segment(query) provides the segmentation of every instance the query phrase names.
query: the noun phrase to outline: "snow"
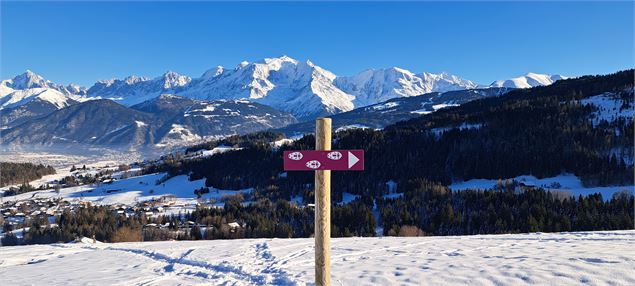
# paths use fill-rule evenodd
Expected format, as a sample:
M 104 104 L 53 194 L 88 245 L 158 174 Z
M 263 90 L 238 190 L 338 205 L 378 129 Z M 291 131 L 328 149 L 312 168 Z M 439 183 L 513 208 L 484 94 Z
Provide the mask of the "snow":
M 138 202 L 146 201 L 168 195 L 173 195 L 179 200 L 186 203 L 195 203 L 197 199 L 194 190 L 205 187 L 205 179 L 189 181 L 187 176 L 183 175 L 173 177 L 162 183 L 156 184 L 166 176 L 166 173 L 154 173 L 156 174 L 143 175 L 115 181 L 109 184 L 85 185 L 60 189 L 59 195 L 53 190 L 36 191 L 12 196 L 4 197 L 4 201 L 16 201 L 25 200 L 33 198 L 55 198 L 59 197 L 90 202 L 99 205 L 107 205 L 122 204 L 133 205 Z M 251 192 L 251 188 L 237 191 L 216 189 L 210 186 L 210 192 L 202 196 L 203 199 L 219 199 L 225 196 Z
M 168 146 L 177 145 L 184 142 L 192 142 L 199 141 L 203 138 L 186 127 L 188 126 L 178 124 L 172 124 L 170 129 L 167 133 L 161 140 L 159 143 L 155 144 L 155 146 L 160 147 Z
M 197 155 L 193 156 L 193 158 L 198 158 L 212 156 L 216 154 L 218 154 L 230 151 L 239 150 L 240 150 L 244 148 L 233 147 L 221 145 L 214 148 L 212 150 L 202 149 L 195 152 Z
M 451 104 L 443 103 L 441 104 L 436 104 L 432 106 L 433 110 L 436 111 L 440 109 L 446 108 L 450 107 L 459 106 L 459 104 Z
M 352 124 L 348 125 L 345 125 L 340 127 L 335 130 L 335 133 L 342 131 L 353 129 L 369 129 L 370 127 L 360 124 Z
M 400 105 L 399 104 L 398 102 L 388 102 L 386 103 L 374 105 L 369 108 L 372 108 L 374 110 L 379 111 L 383 110 L 392 109 Z
M 367 238 L 335 238 L 331 240 L 331 280 L 333 285 L 511 285 L 536 284 L 569 285 L 635 285 L 635 261 L 632 257 L 635 230 L 618 231 L 551 233 L 399 238 L 395 237 Z M 217 285 L 314 285 L 314 239 L 301 239 L 266 239 L 125 243 L 93 243 L 90 239 L 82 243 L 4 247 L 0 253 L 0 277 L 14 285 L 27 285 L 45 279 L 47 285 L 192 285 L 196 284 Z
M 422 109 L 411 111 L 411 113 L 416 114 L 424 115 L 432 113 L 433 111 L 425 109 L 424 107 L 423 109 Z
M 559 176 L 539 179 L 530 175 L 519 176 L 511 179 L 528 186 L 541 187 L 550 190 L 567 192 L 574 196 L 583 195 L 587 195 L 597 193 L 601 193 L 604 199 L 609 200 L 613 194 L 625 190 L 631 193 L 635 193 L 635 186 L 632 185 L 628 186 L 591 187 L 584 187 L 581 181 L 577 176 L 570 174 L 563 174 Z M 491 189 L 495 187 L 498 181 L 499 180 L 487 179 L 472 179 L 464 182 L 456 182 L 450 185 L 450 188 L 455 191 L 469 189 Z M 502 179 L 503 183 L 506 179 Z
M 555 82 L 555 81 L 569 78 L 559 75 L 552 75 L 533 73 L 527 73 L 526 75 L 518 77 L 505 80 L 498 80 L 493 82 L 489 87 L 498 87 L 521 88 L 529 88 L 539 86 L 544 86 L 549 85 Z
M 633 121 L 633 117 L 635 108 L 632 104 L 625 106 L 625 102 L 618 98 L 617 99 L 613 93 L 606 93 L 589 97 L 581 100 L 581 105 L 593 105 L 598 109 L 593 115 L 591 119 L 593 125 L 596 126 L 603 120 L 610 122 L 612 122 L 619 118 L 622 118 Z
M 144 122 L 142 121 L 141 121 L 135 121 L 137 127 L 143 127 L 148 125 Z
M 60 109 L 69 105 L 68 101 L 72 99 L 79 100 L 79 97 L 73 97 L 63 94 L 57 90 L 46 88 L 30 88 L 32 89 L 17 90 L 3 97 L 0 97 L 0 109 L 17 107 L 25 104 L 37 99 L 46 102 L 53 104 L 56 108 Z
M 422 104 L 422 109 L 415 110 L 410 112 L 410 113 L 422 115 L 430 114 L 431 113 L 441 109 L 451 107 L 458 106 L 461 104 L 450 103 L 446 103 L 436 104 L 432 105 L 432 110 L 431 110 L 425 106 L 429 105 L 430 104 L 426 102 Z
M 272 147 L 276 150 L 285 145 L 290 145 L 298 139 L 282 138 L 284 139 L 277 140 L 271 143 Z

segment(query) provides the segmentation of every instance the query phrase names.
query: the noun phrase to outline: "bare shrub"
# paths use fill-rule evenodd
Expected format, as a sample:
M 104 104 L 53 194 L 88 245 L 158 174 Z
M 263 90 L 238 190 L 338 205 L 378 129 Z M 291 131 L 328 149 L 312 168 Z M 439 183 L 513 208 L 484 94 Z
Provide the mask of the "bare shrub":
M 412 237 L 425 236 L 425 234 L 422 230 L 415 226 L 409 225 L 405 225 L 400 227 L 398 234 L 398 236 L 405 237 Z

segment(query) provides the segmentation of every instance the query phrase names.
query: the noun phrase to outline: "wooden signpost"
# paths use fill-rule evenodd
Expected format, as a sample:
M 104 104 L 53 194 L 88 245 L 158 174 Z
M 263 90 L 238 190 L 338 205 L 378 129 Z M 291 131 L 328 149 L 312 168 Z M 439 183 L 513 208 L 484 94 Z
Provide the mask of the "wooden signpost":
M 314 233 L 315 241 L 315 284 L 319 286 L 326 286 L 330 284 L 330 210 L 331 170 L 355 170 L 359 171 L 364 169 L 364 150 L 335 150 L 331 151 L 331 118 L 321 118 L 316 120 L 316 151 L 309 150 L 287 151 L 283 153 L 284 170 L 291 171 L 315 171 L 315 229 Z

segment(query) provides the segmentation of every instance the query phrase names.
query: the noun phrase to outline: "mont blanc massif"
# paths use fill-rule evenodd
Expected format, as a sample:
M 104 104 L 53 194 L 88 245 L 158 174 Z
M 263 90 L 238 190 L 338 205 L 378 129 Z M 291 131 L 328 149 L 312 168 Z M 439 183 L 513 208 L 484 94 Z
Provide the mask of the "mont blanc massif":
M 156 78 L 132 76 L 122 79 L 100 80 L 88 88 L 72 84 L 67 86 L 54 83 L 29 70 L 11 79 L 3 80 L 0 85 L 0 121 L 2 125 L 2 148 L 10 150 L 27 150 L 31 148 L 64 148 L 81 146 L 100 147 L 124 150 L 154 150 L 186 145 L 229 136 L 264 130 L 277 130 L 289 136 L 312 131 L 313 118 L 331 116 L 337 129 L 366 128 L 380 129 L 390 124 L 430 113 L 439 109 L 459 105 L 476 99 L 502 95 L 514 89 L 549 85 L 567 77 L 532 73 L 512 79 L 500 80 L 484 85 L 446 73 L 415 73 L 401 68 L 369 69 L 352 76 L 339 76 L 309 61 L 299 61 L 286 56 L 253 62 L 242 62 L 233 68 L 217 67 L 204 72 L 200 77 L 194 78 L 169 71 Z

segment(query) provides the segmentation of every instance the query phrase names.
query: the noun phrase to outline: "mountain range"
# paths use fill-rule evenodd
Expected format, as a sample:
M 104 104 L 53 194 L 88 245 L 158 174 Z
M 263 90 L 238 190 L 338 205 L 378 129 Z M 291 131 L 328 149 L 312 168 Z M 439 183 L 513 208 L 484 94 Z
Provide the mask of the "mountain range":
M 363 125 L 376 128 L 436 110 L 435 107 L 457 105 L 480 97 L 500 95 L 511 89 L 547 85 L 567 77 L 531 73 L 517 78 L 495 81 L 489 85 L 481 85 L 448 73 L 414 73 L 401 68 L 369 69 L 352 76 L 339 76 L 309 61 L 299 61 L 286 56 L 253 62 L 242 62 L 232 69 L 219 66 L 206 71 L 196 79 L 170 71 L 154 78 L 131 76 L 122 79 L 100 80 L 87 89 L 73 84 L 67 86 L 54 83 L 31 71 L 0 82 L 0 121 L 3 132 L 3 144 L 52 144 L 64 141 L 92 144 L 171 145 L 175 142 L 185 142 L 213 136 L 229 135 L 270 128 L 282 128 L 289 124 L 310 121 L 317 117 L 339 115 L 341 125 Z M 108 126 L 95 128 L 96 134 L 79 130 L 101 124 Z M 295 124 L 286 131 L 301 132 L 307 128 Z M 226 114 L 217 114 L 225 109 Z
M 170 71 L 156 78 L 140 77 L 132 75 L 123 79 L 100 80 L 89 88 L 72 85 L 65 86 L 53 83 L 30 71 L 0 83 L 0 108 L 5 109 L 22 105 L 33 99 L 38 98 L 53 103 L 58 109 L 67 105 L 66 101 L 70 99 L 77 101 L 99 98 L 110 99 L 127 106 L 131 106 L 156 97 L 162 94 L 174 94 L 195 99 L 213 100 L 220 99 L 249 99 L 291 113 L 300 120 L 334 114 L 385 101 L 393 98 L 416 96 L 427 93 L 490 87 L 526 88 L 541 85 L 548 85 L 559 79 L 567 78 L 562 76 L 531 73 L 521 77 L 505 80 L 498 80 L 489 85 L 483 85 L 446 73 L 435 74 L 426 72 L 417 74 L 401 68 L 369 69 L 352 76 L 338 76 L 308 60 L 303 62 L 286 56 L 275 58 L 268 58 L 255 62 L 242 62 L 234 68 L 227 69 L 221 66 L 206 71 L 199 78 L 193 78 Z M 40 96 L 42 91 L 48 91 L 47 96 Z

